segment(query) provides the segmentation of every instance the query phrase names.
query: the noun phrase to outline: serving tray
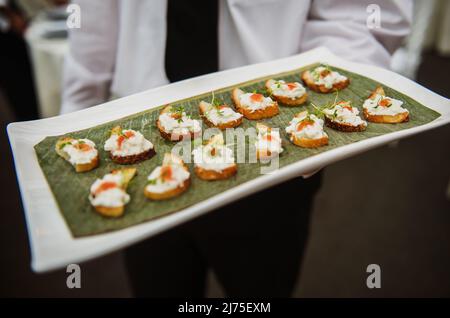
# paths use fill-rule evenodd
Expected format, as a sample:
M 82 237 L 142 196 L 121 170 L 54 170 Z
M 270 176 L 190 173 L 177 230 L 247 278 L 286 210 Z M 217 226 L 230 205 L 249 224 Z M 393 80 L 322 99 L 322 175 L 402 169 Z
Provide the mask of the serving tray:
M 322 47 L 299 55 L 271 62 L 215 73 L 157 88 L 74 113 L 47 119 L 9 124 L 8 131 L 24 205 L 32 252 L 32 266 L 35 271 L 51 270 L 75 262 L 80 262 L 121 248 L 170 228 L 227 203 L 280 182 L 367 150 L 398 139 L 446 124 L 450 121 L 450 101 L 397 74 L 372 66 L 358 64 L 341 60 Z M 162 202 L 151 202 L 142 195 L 147 175 L 160 163 L 164 152 L 170 151 L 174 144 L 161 138 L 154 125 L 160 106 L 169 103 L 182 105 L 194 117 L 198 117 L 197 105 L 200 100 L 211 100 L 211 90 L 221 100 L 230 104 L 230 90 L 237 86 L 249 91 L 262 88 L 266 79 L 273 78 L 299 81 L 300 72 L 319 62 L 327 63 L 351 79 L 351 85 L 339 93 L 339 99 L 351 100 L 360 110 L 363 101 L 380 82 L 389 96 L 403 100 L 411 113 L 411 120 L 407 123 L 392 125 L 369 123 L 368 129 L 361 133 L 342 133 L 326 128 L 330 138 L 329 146 L 316 149 L 302 149 L 289 143 L 284 128 L 296 112 L 312 106 L 290 108 L 281 106 L 279 116 L 263 121 L 274 127 L 280 127 L 285 149 L 280 158 L 280 168 L 271 174 L 261 175 L 259 163 L 243 163 L 238 165 L 238 174 L 229 180 L 214 182 L 201 181 L 192 173 L 192 185 L 188 192 L 177 198 Z M 107 219 L 93 212 L 87 199 L 88 189 L 96 178 L 119 166 L 113 163 L 102 149 L 111 127 L 117 124 L 140 131 L 154 143 L 158 155 L 151 159 L 135 165 L 138 169 L 138 175 L 128 189 L 132 199 L 126 207 L 125 215 L 117 219 Z M 60 135 L 89 138 L 95 141 L 100 151 L 101 163 L 98 169 L 78 175 L 69 164 L 55 154 L 54 145 Z M 335 99 L 335 94 L 317 94 L 308 90 L 310 100 L 320 106 Z M 256 125 L 255 121 L 244 120 L 243 129 Z

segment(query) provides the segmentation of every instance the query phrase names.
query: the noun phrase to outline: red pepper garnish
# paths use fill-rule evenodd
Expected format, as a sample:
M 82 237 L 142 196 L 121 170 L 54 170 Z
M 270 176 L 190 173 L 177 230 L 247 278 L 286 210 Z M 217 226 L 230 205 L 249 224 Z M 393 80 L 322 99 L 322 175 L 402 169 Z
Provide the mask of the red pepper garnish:
M 182 118 L 182 114 L 180 113 L 171 113 L 170 116 L 175 119 L 179 119 Z
M 253 93 L 250 97 L 250 99 L 254 102 L 262 102 L 264 98 L 265 97 L 261 94 L 255 93 L 254 95 Z
M 126 131 L 124 134 L 126 138 L 130 138 L 134 136 L 135 135 L 133 131 Z
M 74 147 L 82 151 L 87 152 L 91 150 L 92 150 L 92 146 L 88 145 L 90 144 L 83 143 L 79 143 L 74 146 Z
M 126 139 L 130 138 L 136 135 L 135 134 L 133 131 L 127 131 L 125 132 L 124 132 L 120 135 L 119 135 L 117 139 L 118 147 L 120 149 L 122 145 L 125 140 Z
M 109 181 L 107 181 L 102 183 L 101 183 L 99 187 L 95 190 L 94 195 L 98 195 L 100 193 L 110 189 L 118 187 L 117 183 Z
M 117 139 L 118 147 L 120 149 L 125 139 L 125 136 L 123 135 L 119 135 Z
M 297 127 L 297 131 L 301 131 L 303 129 L 308 126 L 314 125 L 314 121 L 312 120 L 304 120 L 298 124 Z
M 331 73 L 329 70 L 323 70 L 320 74 L 321 77 L 325 77 Z
M 286 84 L 289 90 L 293 90 L 298 86 L 294 83 L 288 83 Z
M 385 99 L 381 99 L 378 104 L 380 105 L 378 106 L 387 107 L 391 106 L 392 102 L 388 99 L 384 98 Z
M 351 106 L 345 105 L 347 106 L 342 106 L 343 109 L 346 109 L 350 111 L 351 112 L 353 112 L 353 108 Z
M 170 166 L 162 166 L 161 173 L 161 177 L 164 181 L 168 181 L 172 179 L 172 167 Z

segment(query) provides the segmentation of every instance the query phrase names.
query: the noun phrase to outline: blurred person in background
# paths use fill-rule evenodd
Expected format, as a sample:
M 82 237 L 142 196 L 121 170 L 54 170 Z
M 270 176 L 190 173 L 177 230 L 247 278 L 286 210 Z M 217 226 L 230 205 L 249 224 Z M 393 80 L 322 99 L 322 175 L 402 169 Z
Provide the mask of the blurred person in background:
M 38 118 L 38 111 L 35 87 L 31 62 L 27 46 L 24 37 L 30 20 L 36 16 L 40 11 L 53 6 L 58 6 L 66 4 L 68 0 L 0 0 L 0 42 L 1 46 L 0 55 L 0 90 L 4 94 L 16 120 L 30 120 Z
M 78 0 L 81 10 L 81 28 L 70 31 L 70 50 L 65 66 L 62 113 L 67 113 L 102 103 L 113 97 L 120 97 L 190 77 L 249 64 L 268 61 L 296 54 L 320 46 L 325 46 L 338 55 L 349 60 L 389 67 L 392 54 L 409 31 L 412 13 L 412 1 L 383 0 L 377 2 L 381 9 L 381 27 L 372 29 L 367 28 L 367 6 L 373 1 L 291 0 L 210 0 L 184 1 L 179 0 L 99 1 Z M 226 206 L 195 220 L 128 248 L 125 253 L 125 259 L 135 296 L 204 296 L 207 269 L 212 268 L 228 296 L 290 296 L 297 278 L 307 240 L 311 207 L 314 196 L 320 186 L 321 177 L 319 173 L 307 179 L 299 177 Z
M 30 62 L 24 36 L 28 20 L 26 14 L 16 2 L 11 0 L 0 0 L 0 41 L 1 45 L 0 54 L 0 89 L 4 94 L 17 120 L 27 120 L 38 118 L 35 90 Z

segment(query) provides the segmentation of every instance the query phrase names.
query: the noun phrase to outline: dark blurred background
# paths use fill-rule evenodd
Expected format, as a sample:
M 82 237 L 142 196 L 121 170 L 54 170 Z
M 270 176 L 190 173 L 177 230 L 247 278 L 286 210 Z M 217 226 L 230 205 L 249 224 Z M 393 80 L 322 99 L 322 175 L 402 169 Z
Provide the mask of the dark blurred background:
M 315 200 L 310 240 L 294 297 L 450 297 L 450 126 L 445 126 L 360 155 L 325 168 L 323 185 Z M 1 34 L 0 125 L 0 178 L 1 182 L 0 201 L 2 220 L 0 224 L 0 297 L 127 297 L 131 295 L 120 252 L 82 264 L 82 288 L 70 290 L 66 286 L 66 274 L 64 270 L 43 274 L 34 274 L 30 268 L 30 254 L 26 229 L 11 153 L 6 134 L 6 126 L 9 122 L 56 115 L 59 110 L 62 60 L 67 48 L 66 33 L 58 18 L 65 11 L 53 6 L 55 1 L 17 1 L 25 17 L 14 22 L 20 36 Z M 402 49 L 395 54 L 392 68 L 445 97 L 450 98 L 448 76 L 450 72 L 450 39 L 449 35 L 450 6 L 441 1 L 417 1 L 413 32 Z M 380 264 L 382 272 L 382 289 L 369 290 L 366 286 L 366 266 L 372 263 Z M 210 273 L 208 281 L 208 296 L 224 296 L 221 286 L 214 277 L 214 273 Z M 15 82 L 21 85 L 20 94 L 15 94 L 10 85 Z

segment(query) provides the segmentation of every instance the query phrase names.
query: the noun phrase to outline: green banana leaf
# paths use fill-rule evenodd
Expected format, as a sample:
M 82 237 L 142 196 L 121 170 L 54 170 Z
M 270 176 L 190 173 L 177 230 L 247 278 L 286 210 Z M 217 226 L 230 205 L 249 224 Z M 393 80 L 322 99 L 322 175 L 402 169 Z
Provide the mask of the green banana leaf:
M 193 181 L 189 190 L 180 196 L 166 201 L 151 201 L 144 196 L 143 192 L 147 181 L 147 177 L 156 166 L 160 165 L 165 152 L 170 152 L 175 143 L 163 139 L 155 125 L 161 106 L 114 121 L 106 123 L 87 129 L 64 135 L 76 138 L 88 138 L 96 143 L 101 160 L 98 168 L 86 173 L 76 173 L 71 165 L 56 154 L 54 150 L 55 143 L 62 136 L 52 136 L 46 138 L 35 146 L 37 158 L 61 212 L 74 237 L 92 235 L 121 229 L 175 212 L 213 196 L 233 187 L 260 176 L 261 163 L 239 163 L 237 175 L 227 180 L 210 182 L 200 180 L 193 172 L 193 165 L 188 163 Z M 103 149 L 103 144 L 109 136 L 111 128 L 119 124 L 124 128 L 138 130 L 155 145 L 157 155 L 150 159 L 134 165 L 138 170 L 138 174 L 131 182 L 127 190 L 131 197 L 131 201 L 126 207 L 124 215 L 118 218 L 107 218 L 96 213 L 89 203 L 88 196 L 91 184 L 98 178 L 121 166 L 112 162 L 107 153 Z M 262 121 L 273 127 L 279 127 L 283 142 L 284 151 L 281 155 L 279 163 L 281 167 L 334 148 L 384 134 L 426 124 L 438 118 L 440 114 L 393 89 L 383 86 L 387 95 L 405 101 L 405 106 L 410 112 L 410 122 L 398 124 L 379 124 L 369 123 L 366 131 L 355 133 L 343 133 L 324 127 L 329 136 L 329 145 L 316 149 L 308 149 L 300 148 L 290 143 L 284 129 L 295 114 L 305 109 L 314 111 L 310 101 L 317 105 L 325 105 L 334 101 L 336 94 L 319 94 L 308 90 L 309 100 L 304 106 L 294 107 L 280 106 L 280 115 Z M 339 92 L 339 100 L 349 100 L 362 111 L 362 104 L 369 94 L 380 84 L 366 77 L 337 68 L 333 68 L 351 79 L 349 87 Z M 227 104 L 232 105 L 230 93 L 234 87 L 239 87 L 247 91 L 264 90 L 264 81 L 270 78 L 292 81 L 300 81 L 300 73 L 315 66 L 316 64 L 304 68 L 251 81 L 222 89 L 215 92 L 215 97 Z M 177 102 L 172 105 L 182 105 L 193 118 L 199 118 L 198 103 L 202 100 L 211 101 L 211 91 L 204 94 Z M 242 128 L 255 127 L 256 121 L 243 120 Z M 247 139 L 247 143 L 253 142 Z

